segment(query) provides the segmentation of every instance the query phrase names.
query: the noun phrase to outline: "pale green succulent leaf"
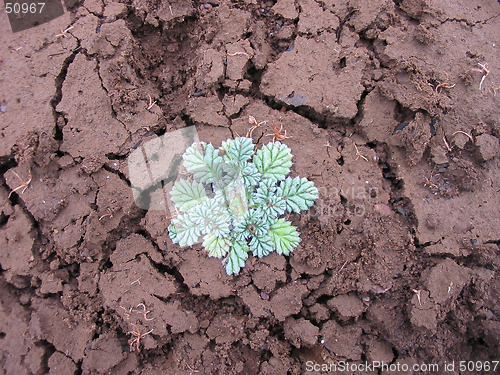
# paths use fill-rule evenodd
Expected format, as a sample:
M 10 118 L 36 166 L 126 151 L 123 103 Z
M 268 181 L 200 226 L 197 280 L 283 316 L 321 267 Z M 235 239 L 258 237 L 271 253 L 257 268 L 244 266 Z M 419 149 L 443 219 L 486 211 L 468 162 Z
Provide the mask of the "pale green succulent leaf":
M 265 235 L 260 237 L 254 236 L 252 238 L 249 245 L 250 249 L 253 253 L 253 255 L 258 257 L 261 258 L 264 256 L 270 255 L 268 254 L 273 251 L 273 245 L 271 239 L 268 235 Z
M 298 177 L 292 178 L 288 177 L 280 184 L 275 195 L 284 199 L 286 204 L 286 210 L 289 212 L 293 212 L 300 213 L 301 210 L 306 210 L 314 204 L 314 202 L 318 197 L 318 191 L 312 182 L 303 177 L 303 178 Z
M 245 266 L 245 262 L 248 257 L 248 253 L 249 249 L 247 243 L 243 241 L 234 240 L 233 246 L 229 252 L 227 257 L 224 259 L 223 263 L 225 266 L 226 271 L 228 275 L 234 274 L 238 274 L 243 267 Z
M 174 184 L 170 192 L 171 198 L 174 203 L 178 209 L 185 212 L 190 208 L 199 204 L 203 203 L 207 198 L 203 184 L 195 181 L 179 180 L 174 183 Z
M 237 161 L 231 160 L 224 162 L 222 166 L 223 171 L 222 184 L 218 183 L 218 187 L 223 188 L 230 184 L 231 183 L 235 180 L 241 178 L 242 173 L 241 168 Z
M 199 226 L 194 223 L 187 215 L 180 215 L 173 219 L 169 228 L 170 234 L 173 241 L 181 246 L 191 246 L 200 240 L 201 231 Z
M 197 225 L 198 225 L 201 233 L 206 234 L 212 233 L 220 238 L 228 236 L 230 232 L 231 219 L 227 207 L 217 200 L 212 198 L 195 207 L 191 208 L 188 213 L 190 219 Z
M 253 158 L 253 161 L 258 170 L 262 175 L 262 179 L 271 179 L 279 181 L 285 178 L 290 171 L 290 167 L 292 166 L 292 155 L 289 147 L 279 142 L 276 142 L 265 145 L 257 151 Z
M 300 242 L 299 232 L 298 234 L 296 227 L 289 222 L 282 219 L 277 219 L 271 225 L 268 234 L 272 242 L 274 248 L 278 254 L 282 255 L 288 255 L 297 247 Z
M 171 239 L 173 243 L 179 243 L 179 239 L 178 238 L 176 229 L 174 224 L 170 224 L 168 227 L 168 232 Z
M 208 252 L 209 257 L 223 258 L 228 252 L 231 246 L 231 242 L 230 238 L 226 237 L 222 238 L 218 237 L 214 234 L 207 234 L 204 238 L 202 245 Z
M 242 175 L 245 185 L 246 186 L 250 188 L 258 184 L 261 178 L 262 178 L 262 174 L 257 170 L 256 166 L 252 163 L 251 163 L 246 162 L 242 164 Z
M 187 149 L 183 156 L 183 164 L 185 168 L 203 183 L 211 183 L 220 180 L 222 173 L 222 166 L 223 160 L 216 149 L 210 144 L 202 142 L 194 144 Z
M 257 202 L 261 203 L 264 202 L 271 197 L 275 195 L 277 187 L 276 182 L 276 181 L 269 179 L 268 180 L 264 180 L 260 182 L 256 191 L 256 198 Z
M 271 196 L 262 203 L 262 209 L 264 213 L 264 217 L 266 217 L 268 221 L 273 220 L 279 216 L 285 213 L 287 206 L 285 200 L 281 197 L 275 196 Z
M 266 221 L 271 222 L 279 215 L 283 214 L 286 209 L 286 204 L 284 199 L 276 195 L 277 186 L 276 185 L 276 181 L 269 179 L 260 182 L 255 195 L 255 202 L 260 208 Z
M 259 182 L 262 176 L 262 175 L 257 169 L 254 164 L 246 161 L 241 162 L 233 160 L 223 163 L 223 175 L 222 182 L 217 185 L 222 188 L 227 186 L 236 181 L 242 180 L 246 187 L 249 188 L 256 186 Z
M 254 152 L 254 146 L 253 142 L 251 138 L 239 137 L 234 139 L 230 139 L 222 143 L 222 148 L 225 152 L 225 160 L 234 160 L 240 162 L 245 162 L 251 158 Z
M 262 210 L 256 209 L 252 209 L 247 212 L 244 220 L 240 222 L 234 227 L 233 231 L 237 239 L 241 240 L 248 239 L 253 236 L 261 237 L 265 235 L 269 229 L 269 223 L 264 219 Z

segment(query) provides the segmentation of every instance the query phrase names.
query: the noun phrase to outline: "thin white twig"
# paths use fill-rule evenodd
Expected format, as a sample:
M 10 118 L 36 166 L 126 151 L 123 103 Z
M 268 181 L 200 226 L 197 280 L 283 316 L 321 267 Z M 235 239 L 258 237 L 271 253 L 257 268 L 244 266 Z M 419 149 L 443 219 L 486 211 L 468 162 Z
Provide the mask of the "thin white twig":
M 228 56 L 244 55 L 246 55 L 248 57 L 250 56 L 245 52 L 236 52 L 234 53 L 227 53 Z
M 482 90 L 482 85 L 485 79 L 488 75 L 489 73 L 489 69 L 488 71 L 486 62 L 485 64 L 478 63 L 478 65 L 482 68 L 483 76 L 481 79 L 479 86 L 479 90 Z
M 157 103 L 156 99 L 155 101 L 153 101 L 151 96 L 148 93 L 149 100 L 149 104 L 147 108 L 147 110 L 149 110 Z

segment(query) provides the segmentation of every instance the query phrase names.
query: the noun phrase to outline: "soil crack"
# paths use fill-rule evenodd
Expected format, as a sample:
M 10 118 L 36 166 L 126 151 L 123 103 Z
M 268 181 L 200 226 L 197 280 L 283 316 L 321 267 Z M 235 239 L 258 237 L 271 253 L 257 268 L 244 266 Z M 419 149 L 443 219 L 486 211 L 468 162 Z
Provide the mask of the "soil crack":
M 68 120 L 64 114 L 64 113 L 56 111 L 57 105 L 62 101 L 62 88 L 67 75 L 69 66 L 72 64 L 81 49 L 80 45 L 80 41 L 78 39 L 77 43 L 78 43 L 77 47 L 72 51 L 71 55 L 64 60 L 63 65 L 59 74 L 55 80 L 55 85 L 56 89 L 53 97 L 50 102 L 52 109 L 54 118 L 55 128 L 55 133 L 54 138 L 59 141 L 59 144 L 61 144 L 63 140 L 63 135 L 62 128 L 67 124 Z M 61 120 L 64 121 L 64 124 L 60 124 Z
M 114 107 L 112 103 L 110 102 L 109 104 L 113 118 L 115 119 L 121 124 L 128 135 L 128 137 L 127 141 L 130 140 L 130 139 L 132 135 L 123 121 L 118 118 L 117 112 Z M 107 88 L 105 87 L 103 79 L 100 72 L 100 63 L 99 59 L 96 59 L 97 67 L 96 72 L 99 78 L 101 85 L 102 89 L 105 91 L 108 98 L 111 97 L 111 96 Z

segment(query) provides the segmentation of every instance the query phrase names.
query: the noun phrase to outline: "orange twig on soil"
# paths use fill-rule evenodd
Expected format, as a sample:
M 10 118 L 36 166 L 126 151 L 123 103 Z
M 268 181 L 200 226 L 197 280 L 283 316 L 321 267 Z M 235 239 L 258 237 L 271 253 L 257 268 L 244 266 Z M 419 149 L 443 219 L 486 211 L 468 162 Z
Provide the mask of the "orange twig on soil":
M 74 26 L 70 26 L 64 30 L 61 30 L 61 33 L 56 35 L 56 37 L 62 37 L 66 38 L 67 36 L 68 31 L 74 28 Z
M 489 74 L 489 71 L 486 63 L 484 64 L 478 63 L 478 64 L 481 68 L 482 69 L 473 68 L 472 71 L 476 71 L 484 73 L 483 74 L 479 86 L 479 90 L 482 90 L 482 86 L 485 79 Z
M 247 132 L 246 137 L 251 139 L 253 131 L 258 128 L 263 124 L 267 123 L 267 121 L 263 121 L 259 123 L 257 121 L 254 116 L 250 115 L 249 114 L 248 122 L 249 124 L 253 124 L 253 125 Z
M 108 213 L 105 214 L 98 218 L 100 219 L 97 220 L 101 221 L 104 217 L 108 217 L 113 218 L 113 214 L 111 209 L 109 208 L 107 208 Z
M 189 364 L 186 364 L 190 371 L 189 375 L 192 375 L 194 373 L 198 373 L 201 371 L 192 368 Z
M 133 331 L 127 332 L 130 334 L 134 336 L 135 336 L 135 338 L 131 338 L 130 341 L 130 351 L 133 351 L 134 344 L 137 351 L 140 351 L 140 342 L 141 338 L 142 338 L 149 334 L 154 330 L 152 329 L 147 332 L 143 333 L 141 333 L 139 328 L 135 325 L 133 325 L 134 329 Z
M 451 135 L 454 136 L 459 133 L 462 134 L 466 135 L 471 141 L 472 142 L 474 143 L 474 141 L 473 137 L 469 134 L 463 131 L 459 130 L 460 131 L 456 131 Z
M 362 154 L 359 150 L 356 144 L 353 141 L 353 144 L 356 150 L 356 156 L 355 160 L 359 160 L 357 159 L 362 158 L 366 161 L 368 161 L 368 159 L 363 155 Z
M 32 180 L 32 174 L 30 169 L 28 172 L 29 173 L 29 177 L 28 181 L 25 181 L 14 171 L 11 172 L 18 178 L 21 183 L 21 185 L 14 189 L 9 192 L 8 198 L 15 192 L 20 189 L 24 189 L 21 192 L 21 194 L 23 194 L 29 186 Z
M 139 277 L 139 278 L 133 281 L 133 283 L 132 281 L 130 285 L 132 285 L 136 283 L 139 285 L 140 285 L 140 281 L 141 277 Z
M 140 313 L 144 314 L 143 315 L 144 320 L 149 321 L 154 320 L 154 318 L 147 318 L 147 314 L 151 312 L 147 310 L 145 304 L 143 303 L 141 303 L 136 306 L 135 312 Z M 141 306 L 141 307 L 139 310 L 139 306 Z
M 443 82 L 437 85 L 435 89 L 436 92 L 439 93 L 439 89 L 442 88 L 451 88 L 455 87 L 456 84 L 450 85 L 449 82 L 449 75 L 446 71 L 445 73 L 446 77 L 446 80 Z
M 443 136 L 443 140 L 446 147 L 449 152 L 453 151 L 452 150 L 448 142 L 447 141 L 445 136 Z
M 125 316 L 126 314 L 126 319 L 128 320 L 130 316 L 130 315 L 132 312 L 133 308 L 131 308 L 128 310 L 122 306 L 120 305 L 119 307 L 124 310 Z
M 266 136 L 273 136 L 273 144 L 276 140 L 281 141 L 285 139 L 292 138 L 287 136 L 287 132 L 285 129 L 283 134 L 282 135 L 283 128 L 283 124 L 280 118 L 280 128 L 278 129 L 273 120 L 273 129 L 274 129 L 273 133 L 269 134 L 266 134 Z
M 439 190 L 439 186 L 435 183 L 433 181 L 434 175 L 435 177 L 435 173 L 434 169 L 430 171 L 430 177 L 424 176 L 424 178 L 426 182 L 422 185 L 425 187 L 427 187 L 428 186 Z

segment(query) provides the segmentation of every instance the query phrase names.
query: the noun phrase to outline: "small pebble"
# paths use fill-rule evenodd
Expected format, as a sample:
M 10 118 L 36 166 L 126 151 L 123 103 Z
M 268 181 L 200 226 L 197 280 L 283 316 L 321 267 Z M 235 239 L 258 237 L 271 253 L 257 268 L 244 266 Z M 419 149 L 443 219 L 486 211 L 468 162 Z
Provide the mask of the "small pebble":
M 382 294 L 386 292 L 386 290 L 381 286 L 377 284 L 374 284 L 372 288 L 374 292 L 378 294 Z
M 374 205 L 374 210 L 383 216 L 389 216 L 393 214 L 391 207 L 386 204 L 382 203 L 378 203 Z
M 370 300 L 370 298 L 368 297 L 364 297 L 361 299 L 365 302 L 369 302 Z
M 269 300 L 269 295 L 263 292 L 260 293 L 262 300 Z
M 0 107 L 0 112 L 6 112 L 6 110 L 7 106 L 5 104 L 1 104 Z
M 308 306 L 312 306 L 315 302 L 313 299 L 309 298 L 308 298 L 304 300 L 304 305 Z
M 473 225 L 470 221 L 464 220 L 459 222 L 454 225 L 453 230 L 456 233 L 463 233 L 471 230 L 475 227 Z

